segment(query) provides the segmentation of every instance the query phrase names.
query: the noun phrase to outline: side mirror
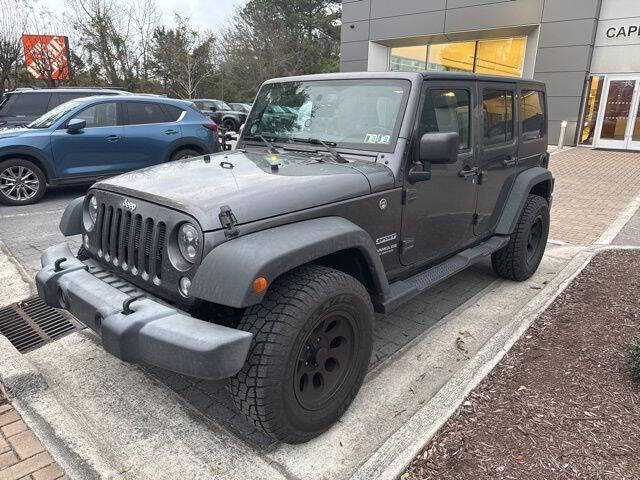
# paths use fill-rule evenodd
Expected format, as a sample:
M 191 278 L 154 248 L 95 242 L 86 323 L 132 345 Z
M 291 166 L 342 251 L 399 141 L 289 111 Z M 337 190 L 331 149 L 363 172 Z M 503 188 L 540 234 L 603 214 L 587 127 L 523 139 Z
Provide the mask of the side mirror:
M 427 133 L 422 136 L 420 140 L 420 161 L 424 163 L 439 164 L 448 164 L 455 163 L 458 157 L 459 139 L 459 134 L 455 132 L 443 132 L 441 133 Z
M 86 120 L 78 118 L 73 118 L 68 122 L 67 127 L 67 131 L 70 132 L 76 132 L 85 128 L 86 126 Z

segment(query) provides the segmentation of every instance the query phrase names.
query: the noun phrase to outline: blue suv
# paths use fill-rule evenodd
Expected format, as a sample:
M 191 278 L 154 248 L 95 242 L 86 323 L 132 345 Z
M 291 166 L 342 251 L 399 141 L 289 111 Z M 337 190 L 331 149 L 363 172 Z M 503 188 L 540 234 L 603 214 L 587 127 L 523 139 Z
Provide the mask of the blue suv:
M 11 205 L 23 205 L 37 202 L 44 194 L 47 186 L 90 183 L 99 178 L 161 163 L 221 151 L 217 125 L 197 110 L 190 102 L 159 97 L 141 96 L 100 96 L 71 100 L 49 111 L 23 128 L 0 130 L 0 202 Z

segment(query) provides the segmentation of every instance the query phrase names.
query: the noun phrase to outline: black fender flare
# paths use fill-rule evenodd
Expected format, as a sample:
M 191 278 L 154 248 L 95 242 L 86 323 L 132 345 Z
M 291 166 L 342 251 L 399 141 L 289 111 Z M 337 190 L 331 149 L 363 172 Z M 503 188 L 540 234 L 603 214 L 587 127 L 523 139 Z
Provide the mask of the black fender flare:
M 356 249 L 362 253 L 372 278 L 374 295 L 384 297 L 388 295 L 389 287 L 383 266 L 372 239 L 363 229 L 348 220 L 338 217 L 324 217 L 280 226 L 249 234 L 226 242 L 216 247 L 205 256 L 192 282 L 191 293 L 195 297 L 212 302 L 237 308 L 247 307 L 261 302 L 264 294 L 253 292 L 253 281 L 259 277 L 265 277 L 270 285 L 281 275 L 297 267 L 321 258 L 327 255 L 349 249 Z
M 524 171 L 517 176 L 515 180 L 496 228 L 495 233 L 499 235 L 509 235 L 514 231 L 529 194 L 537 185 L 546 185 L 545 192 L 548 201 L 550 202 L 554 184 L 554 179 L 551 173 L 548 169 L 541 167 L 534 167 Z
M 9 146 L 5 148 L 0 148 L 0 157 L 5 158 L 15 156 L 20 158 L 29 157 L 35 160 L 35 164 L 42 169 L 48 183 L 49 182 L 56 179 L 56 174 L 50 162 L 40 150 L 26 146 Z
M 74 199 L 68 204 L 63 213 L 60 221 L 59 228 L 61 232 L 64 236 L 77 235 L 83 233 L 83 212 L 85 196 L 82 196 Z

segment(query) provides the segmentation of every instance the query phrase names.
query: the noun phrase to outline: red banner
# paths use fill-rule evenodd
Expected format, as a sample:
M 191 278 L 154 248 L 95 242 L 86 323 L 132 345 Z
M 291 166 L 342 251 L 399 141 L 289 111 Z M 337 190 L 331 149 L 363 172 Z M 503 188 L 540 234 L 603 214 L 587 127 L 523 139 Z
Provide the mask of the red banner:
M 50 78 L 56 80 L 70 80 L 70 75 L 68 61 L 69 55 L 68 38 L 65 36 L 43 35 L 23 35 L 22 39 L 25 55 L 25 63 L 28 71 L 36 78 Z

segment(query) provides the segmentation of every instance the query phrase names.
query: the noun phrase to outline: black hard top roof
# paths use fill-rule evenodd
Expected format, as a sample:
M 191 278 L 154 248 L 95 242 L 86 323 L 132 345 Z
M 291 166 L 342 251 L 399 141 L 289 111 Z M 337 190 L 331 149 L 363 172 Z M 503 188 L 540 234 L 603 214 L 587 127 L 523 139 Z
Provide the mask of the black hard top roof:
M 421 80 L 461 80 L 484 81 L 508 83 L 525 83 L 529 85 L 538 85 L 543 88 L 544 83 L 530 79 L 525 79 L 517 77 L 511 77 L 497 76 L 460 72 L 437 72 L 433 71 L 411 72 L 397 72 L 346 72 L 310 75 L 275 78 L 267 81 L 264 84 L 293 81 L 301 81 L 351 79 L 404 79 L 412 81 Z

